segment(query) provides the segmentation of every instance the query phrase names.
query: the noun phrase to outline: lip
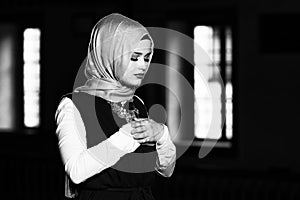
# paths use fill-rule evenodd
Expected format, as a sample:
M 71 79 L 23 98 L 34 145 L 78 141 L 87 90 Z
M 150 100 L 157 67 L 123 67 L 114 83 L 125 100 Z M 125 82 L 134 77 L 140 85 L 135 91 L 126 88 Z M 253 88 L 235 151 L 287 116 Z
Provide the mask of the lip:
M 137 78 L 141 79 L 146 75 L 144 73 L 140 73 L 138 74 L 134 74 Z

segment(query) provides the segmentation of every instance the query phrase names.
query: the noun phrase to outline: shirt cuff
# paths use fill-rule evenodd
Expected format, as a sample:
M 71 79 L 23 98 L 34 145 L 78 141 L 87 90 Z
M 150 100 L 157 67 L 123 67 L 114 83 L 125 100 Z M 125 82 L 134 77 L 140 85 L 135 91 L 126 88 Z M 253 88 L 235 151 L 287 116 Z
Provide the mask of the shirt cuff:
M 156 147 L 159 149 L 163 147 L 167 142 L 170 137 L 169 135 L 169 131 L 167 126 L 163 124 L 163 134 L 161 138 L 156 142 Z
M 107 139 L 110 143 L 121 151 L 125 153 L 130 153 L 135 151 L 140 145 L 136 140 L 134 140 L 132 135 L 127 133 L 121 127 L 120 130 L 111 136 Z

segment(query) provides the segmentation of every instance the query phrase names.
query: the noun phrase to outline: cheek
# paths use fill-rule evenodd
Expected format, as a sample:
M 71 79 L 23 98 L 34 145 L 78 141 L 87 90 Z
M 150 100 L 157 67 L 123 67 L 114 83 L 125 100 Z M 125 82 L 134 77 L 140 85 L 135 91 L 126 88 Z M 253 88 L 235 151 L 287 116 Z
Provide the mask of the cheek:
M 120 63 L 117 64 L 117 66 L 120 66 L 115 69 L 115 73 L 118 79 L 119 80 L 123 78 L 121 77 L 123 77 L 130 66 L 130 61 L 127 57 L 129 56 L 126 55 L 124 56 L 122 56 L 120 60 L 116 61 Z M 129 64 L 126 64 L 127 63 Z
M 132 75 L 135 71 L 137 67 L 137 64 L 136 63 L 131 61 L 128 66 L 125 72 L 125 73 L 129 75 L 130 73 Z
M 150 63 L 147 63 L 147 65 L 146 72 L 147 72 L 150 66 Z
M 122 79 L 125 79 L 132 78 L 132 77 L 134 73 L 135 66 L 133 62 L 131 62 L 128 66 L 126 70 L 125 70 L 123 74 Z

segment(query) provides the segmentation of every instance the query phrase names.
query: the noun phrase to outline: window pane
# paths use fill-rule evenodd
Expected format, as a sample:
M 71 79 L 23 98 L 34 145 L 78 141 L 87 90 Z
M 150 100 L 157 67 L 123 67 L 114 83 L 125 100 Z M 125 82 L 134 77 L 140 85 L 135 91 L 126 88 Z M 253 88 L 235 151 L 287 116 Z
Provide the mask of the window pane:
M 202 51 L 200 52 L 198 48 L 194 48 L 195 70 L 200 69 L 201 72 L 207 73 L 207 79 L 203 80 L 197 71 L 194 71 L 194 86 L 196 102 L 195 103 L 195 109 L 198 109 L 198 112 L 195 112 L 195 137 L 198 138 L 220 139 L 222 136 L 222 110 L 225 110 L 225 116 L 229 118 L 226 121 L 226 139 L 232 139 L 232 93 L 231 74 L 232 70 L 231 65 L 232 60 L 231 37 L 231 29 L 226 27 L 225 34 L 225 46 L 226 51 L 225 53 L 226 65 L 224 69 L 221 69 L 220 62 L 221 64 L 221 27 L 203 26 L 196 26 L 194 30 L 194 37 L 195 43 L 201 47 Z M 226 74 L 226 80 L 225 91 L 222 91 L 222 84 L 218 74 L 221 70 L 225 70 Z M 211 60 L 206 63 L 201 62 L 201 52 L 203 55 L 203 50 Z M 211 127 L 212 121 L 212 116 L 214 110 L 217 114 L 216 119 L 218 123 Z M 222 105 L 222 92 L 225 92 L 226 103 Z M 214 97 L 211 96 L 209 89 L 214 91 Z M 211 129 L 210 135 L 207 135 L 209 129 Z
M 23 79 L 24 87 L 24 123 L 26 127 L 38 127 L 40 122 L 40 110 L 39 106 L 40 94 L 40 40 L 40 34 L 41 34 L 39 29 L 28 28 L 24 32 L 24 45 L 23 43 L 24 49 L 23 53 L 24 65 L 24 81 Z
M 231 81 L 232 73 L 232 33 L 230 28 L 228 27 L 227 26 L 225 31 L 226 43 L 226 81 L 225 86 L 226 94 L 226 125 L 225 123 L 226 131 L 226 137 L 227 139 L 231 139 L 232 137 L 232 131 L 233 117 L 232 100 L 233 90 Z

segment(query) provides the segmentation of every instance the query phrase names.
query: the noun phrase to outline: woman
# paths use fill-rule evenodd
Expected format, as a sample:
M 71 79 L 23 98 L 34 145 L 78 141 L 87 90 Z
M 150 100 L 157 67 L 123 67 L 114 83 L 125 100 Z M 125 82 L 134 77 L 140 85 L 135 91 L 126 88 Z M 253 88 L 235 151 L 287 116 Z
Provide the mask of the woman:
M 148 114 L 141 99 L 134 95 L 135 89 L 139 87 L 148 69 L 153 53 L 153 41 L 146 28 L 137 22 L 122 15 L 114 13 L 102 18 L 95 26 L 92 31 L 85 70 L 86 84 L 75 89 L 73 93 L 63 97 L 56 111 L 57 134 L 59 142 L 59 147 L 66 173 L 66 196 L 85 200 L 94 199 L 126 199 L 131 200 L 154 199 L 150 187 L 156 175 L 170 177 L 174 171 L 176 156 L 176 149 L 170 138 L 167 126 L 148 118 Z

